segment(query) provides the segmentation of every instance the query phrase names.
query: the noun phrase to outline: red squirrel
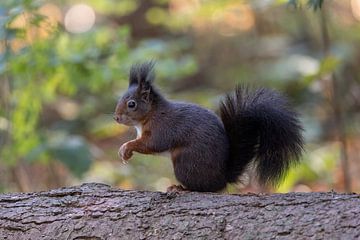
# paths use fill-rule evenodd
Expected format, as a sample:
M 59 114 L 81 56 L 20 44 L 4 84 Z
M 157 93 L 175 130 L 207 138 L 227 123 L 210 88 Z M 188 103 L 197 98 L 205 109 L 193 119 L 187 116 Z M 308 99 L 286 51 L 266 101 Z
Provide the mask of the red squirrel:
M 128 91 L 119 99 L 115 110 L 114 118 L 118 123 L 130 126 L 134 126 L 137 130 L 137 138 L 123 144 L 119 150 L 120 157 L 125 161 L 129 160 L 135 152 L 146 154 L 152 154 L 170 152 L 176 178 L 182 185 L 169 187 L 167 191 L 178 191 L 183 190 L 207 192 L 215 192 L 224 189 L 228 183 L 237 183 L 240 177 L 249 166 L 254 166 L 260 185 L 277 185 L 291 165 L 298 162 L 303 150 L 302 126 L 298 118 L 298 114 L 289 108 L 288 100 L 276 91 L 262 88 L 254 91 L 238 86 L 233 93 L 226 95 L 219 107 L 220 117 L 213 112 L 195 104 L 171 101 L 165 98 L 154 85 L 154 61 L 133 65 L 130 70 Z

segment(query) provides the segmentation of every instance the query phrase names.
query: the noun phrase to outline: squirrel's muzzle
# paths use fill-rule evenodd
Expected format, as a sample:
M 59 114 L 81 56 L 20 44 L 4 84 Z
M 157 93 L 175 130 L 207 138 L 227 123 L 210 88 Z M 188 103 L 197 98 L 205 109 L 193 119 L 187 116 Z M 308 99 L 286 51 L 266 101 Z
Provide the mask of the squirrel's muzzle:
M 130 118 L 127 116 L 123 114 L 114 114 L 113 118 L 117 123 L 129 126 L 132 126 L 136 125 L 136 122 L 135 122 Z
M 114 115 L 113 118 L 116 122 L 121 123 L 121 117 L 118 115 Z

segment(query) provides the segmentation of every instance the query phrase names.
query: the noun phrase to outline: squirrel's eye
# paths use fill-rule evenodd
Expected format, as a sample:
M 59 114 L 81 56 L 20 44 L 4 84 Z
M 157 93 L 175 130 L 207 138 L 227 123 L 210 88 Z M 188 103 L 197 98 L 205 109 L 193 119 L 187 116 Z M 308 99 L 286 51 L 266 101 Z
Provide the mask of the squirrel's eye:
M 127 105 L 129 109 L 133 109 L 136 108 L 136 104 L 137 105 L 135 101 L 133 100 L 129 100 L 127 103 Z

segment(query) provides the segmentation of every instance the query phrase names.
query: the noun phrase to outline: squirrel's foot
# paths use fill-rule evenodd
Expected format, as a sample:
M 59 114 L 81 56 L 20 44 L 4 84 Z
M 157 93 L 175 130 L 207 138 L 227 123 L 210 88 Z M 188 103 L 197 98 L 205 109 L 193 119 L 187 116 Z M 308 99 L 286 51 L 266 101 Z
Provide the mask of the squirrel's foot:
M 180 185 L 172 185 L 167 188 L 167 192 L 187 192 L 189 191 L 182 186 Z
M 124 144 L 120 147 L 120 148 L 118 152 L 119 157 L 126 163 L 132 156 L 133 155 L 132 150 L 128 148 L 128 144 L 126 143 Z

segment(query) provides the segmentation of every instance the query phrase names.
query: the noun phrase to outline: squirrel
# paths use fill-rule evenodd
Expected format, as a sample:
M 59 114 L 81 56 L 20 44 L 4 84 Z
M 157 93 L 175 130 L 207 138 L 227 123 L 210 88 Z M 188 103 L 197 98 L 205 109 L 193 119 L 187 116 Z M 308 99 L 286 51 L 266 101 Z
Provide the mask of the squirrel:
M 154 61 L 132 65 L 129 76 L 129 87 L 125 94 L 118 100 L 114 115 L 114 120 L 121 124 L 135 127 L 137 131 L 137 138 L 123 144 L 119 150 L 119 156 L 125 161 L 129 160 L 135 151 L 142 154 L 152 154 L 170 152 L 175 175 L 181 185 L 169 186 L 168 191 L 186 191 L 217 192 L 222 190 L 230 183 L 237 183 L 249 166 L 254 166 L 255 172 L 260 184 L 266 186 L 276 186 L 293 163 L 299 162 L 303 149 L 304 142 L 302 135 L 303 129 L 296 112 L 290 109 L 287 98 L 273 90 L 263 88 L 251 91 L 245 87 L 237 86 L 234 93 L 227 94 L 220 104 L 219 109 L 220 117 L 213 112 L 195 104 L 171 101 L 165 98 L 153 84 L 155 78 L 154 69 Z

